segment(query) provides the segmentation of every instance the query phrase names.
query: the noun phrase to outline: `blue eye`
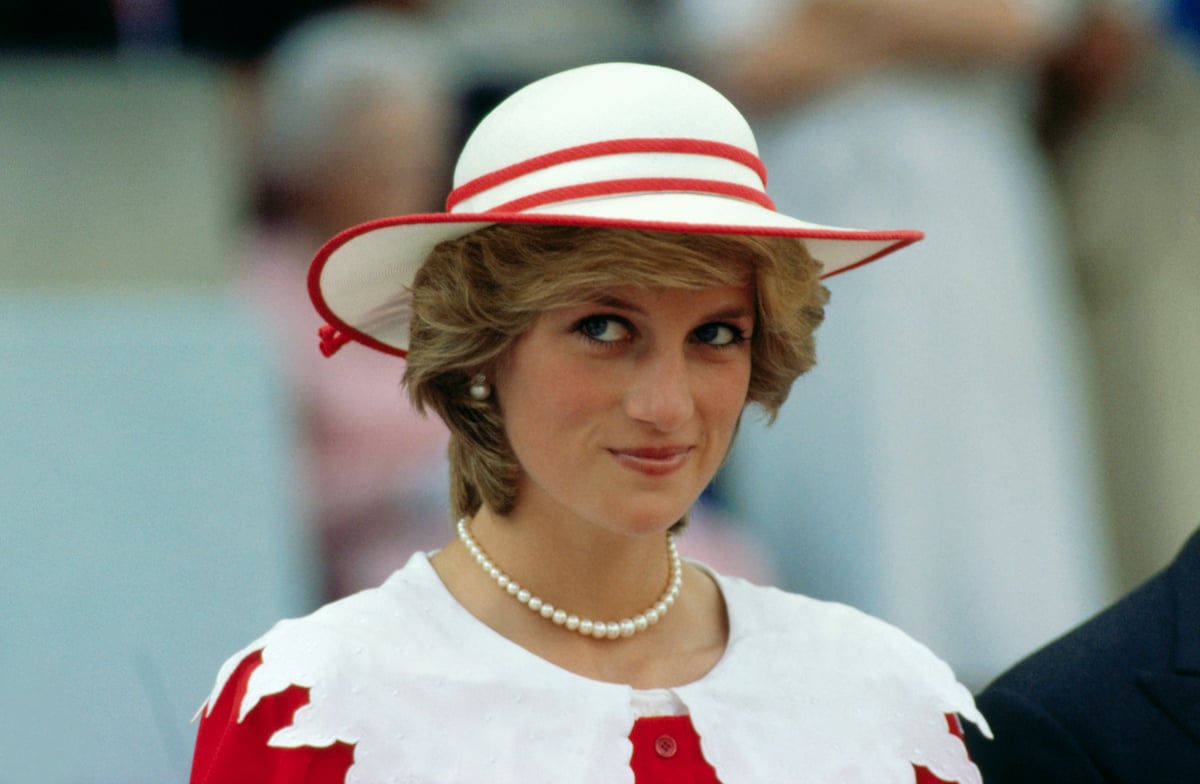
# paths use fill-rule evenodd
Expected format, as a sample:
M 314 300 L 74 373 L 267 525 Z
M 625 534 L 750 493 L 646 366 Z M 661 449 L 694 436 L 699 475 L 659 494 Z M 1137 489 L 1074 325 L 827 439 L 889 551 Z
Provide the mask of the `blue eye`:
M 576 329 L 587 338 L 602 343 L 614 343 L 626 339 L 629 333 L 628 327 L 619 319 L 609 316 L 589 316 L 580 321 Z
M 731 325 L 723 323 L 709 323 L 698 328 L 692 333 L 699 342 L 716 347 L 723 347 L 741 343 L 745 338 L 744 332 Z

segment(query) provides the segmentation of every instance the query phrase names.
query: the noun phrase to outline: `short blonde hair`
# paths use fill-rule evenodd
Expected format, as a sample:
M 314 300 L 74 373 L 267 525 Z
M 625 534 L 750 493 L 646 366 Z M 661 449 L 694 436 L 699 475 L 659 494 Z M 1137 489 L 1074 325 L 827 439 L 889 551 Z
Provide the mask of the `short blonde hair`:
M 586 302 L 601 290 L 617 285 L 696 288 L 751 283 L 756 298 L 756 321 L 751 340 L 751 374 L 746 401 L 759 404 L 773 420 L 796 378 L 815 364 L 814 331 L 822 321 L 828 293 L 819 278 L 819 264 L 810 257 L 801 240 L 763 236 L 683 233 L 566 226 L 499 224 L 438 244 L 427 258 L 413 283 L 410 340 L 404 381 L 413 404 L 420 411 L 434 410 L 450 428 L 451 505 L 454 516 L 473 515 L 483 505 L 502 515 L 513 509 L 520 468 L 505 433 L 501 400 L 475 401 L 467 392 L 474 374 L 491 369 L 545 310 Z

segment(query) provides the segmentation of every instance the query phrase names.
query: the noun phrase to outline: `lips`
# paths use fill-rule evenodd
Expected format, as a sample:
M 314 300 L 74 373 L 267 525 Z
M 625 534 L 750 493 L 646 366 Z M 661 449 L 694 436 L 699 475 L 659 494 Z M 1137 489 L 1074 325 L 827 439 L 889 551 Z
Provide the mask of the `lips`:
M 608 450 L 621 465 L 644 474 L 652 476 L 662 476 L 672 473 L 682 467 L 687 461 L 693 450 L 692 446 L 658 446 L 660 447 L 614 448 Z

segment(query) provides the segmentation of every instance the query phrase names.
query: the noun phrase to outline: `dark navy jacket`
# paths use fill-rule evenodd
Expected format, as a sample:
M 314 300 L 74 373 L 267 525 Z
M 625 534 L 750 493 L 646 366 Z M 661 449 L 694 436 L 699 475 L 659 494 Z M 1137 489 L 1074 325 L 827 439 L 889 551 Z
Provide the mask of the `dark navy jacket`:
M 985 784 L 1068 784 L 1107 783 L 1200 784 L 1200 531 L 1194 533 L 1171 565 L 1110 608 L 1018 664 L 997 679 L 977 699 L 994 732 L 995 741 L 989 741 L 975 732 L 968 732 L 968 748 L 982 771 Z

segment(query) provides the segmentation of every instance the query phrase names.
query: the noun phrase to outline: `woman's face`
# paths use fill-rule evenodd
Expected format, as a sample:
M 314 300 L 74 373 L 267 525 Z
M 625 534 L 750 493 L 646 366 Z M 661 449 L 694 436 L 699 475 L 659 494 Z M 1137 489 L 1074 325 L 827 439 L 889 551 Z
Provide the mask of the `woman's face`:
M 750 336 L 756 324 L 752 290 L 749 285 L 700 289 L 613 287 L 587 303 L 546 311 L 516 343 L 496 371 L 495 384 L 508 436 L 524 475 L 520 479 L 513 515 L 536 514 L 569 523 L 584 523 L 627 535 L 665 530 L 683 516 L 721 465 L 745 402 L 751 367 Z

